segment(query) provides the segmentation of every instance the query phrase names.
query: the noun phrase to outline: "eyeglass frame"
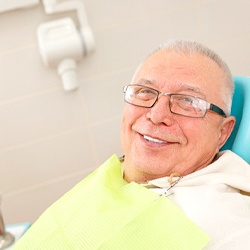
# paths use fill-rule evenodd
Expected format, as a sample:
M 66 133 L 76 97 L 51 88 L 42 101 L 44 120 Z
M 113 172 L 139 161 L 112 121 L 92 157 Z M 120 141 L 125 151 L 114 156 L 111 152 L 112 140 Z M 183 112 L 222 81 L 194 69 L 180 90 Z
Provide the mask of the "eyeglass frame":
M 157 102 L 159 98 L 159 95 L 162 95 L 169 96 L 169 108 L 171 113 L 187 117 L 196 118 L 204 118 L 208 110 L 214 111 L 216 113 L 226 118 L 227 116 L 226 114 L 221 108 L 214 104 L 209 102 L 202 98 L 196 96 L 185 94 L 171 93 L 163 92 L 158 90 L 144 85 L 138 84 L 130 84 L 123 87 L 124 97 L 125 102 L 135 106 L 147 108 L 152 108 Z M 182 96 L 186 96 L 194 98 L 200 100 L 204 101 L 206 104 L 206 108 L 203 116 L 193 116 L 185 115 L 171 111 L 171 96 L 176 96 L 174 95 Z M 130 102 L 126 100 L 126 92 L 129 86 L 137 86 L 153 90 L 154 91 L 157 93 L 155 100 L 152 105 L 148 106 L 138 105 Z

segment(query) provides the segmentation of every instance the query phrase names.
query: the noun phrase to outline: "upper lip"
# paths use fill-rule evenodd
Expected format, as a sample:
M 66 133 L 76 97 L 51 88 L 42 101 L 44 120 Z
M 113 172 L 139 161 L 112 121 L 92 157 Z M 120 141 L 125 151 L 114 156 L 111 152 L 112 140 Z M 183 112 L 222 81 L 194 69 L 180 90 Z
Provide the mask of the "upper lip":
M 168 137 L 164 138 L 163 138 L 159 136 L 145 133 L 146 134 L 142 133 L 139 133 L 140 135 L 149 137 L 153 139 L 156 139 L 167 143 L 171 143 L 178 142 L 172 138 L 166 138 Z
M 155 137 L 155 136 L 143 135 L 145 139 L 146 137 L 151 138 L 159 141 L 166 142 L 168 141 Z

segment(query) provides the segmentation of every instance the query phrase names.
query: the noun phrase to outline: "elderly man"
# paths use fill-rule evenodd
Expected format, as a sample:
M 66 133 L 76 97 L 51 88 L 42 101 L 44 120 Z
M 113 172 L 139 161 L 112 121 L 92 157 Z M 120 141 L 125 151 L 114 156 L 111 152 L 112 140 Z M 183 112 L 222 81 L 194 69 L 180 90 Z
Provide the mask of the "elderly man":
M 126 105 L 124 111 L 121 132 L 121 138 L 124 156 L 121 160 L 114 156 L 49 208 L 23 237 L 14 249 L 160 249 L 248 249 L 250 245 L 250 167 L 244 160 L 230 151 L 218 152 L 232 132 L 236 119 L 230 115 L 233 91 L 233 82 L 231 74 L 227 66 L 214 52 L 195 42 L 189 41 L 169 41 L 166 45 L 149 56 L 138 68 L 130 84 L 124 87 Z

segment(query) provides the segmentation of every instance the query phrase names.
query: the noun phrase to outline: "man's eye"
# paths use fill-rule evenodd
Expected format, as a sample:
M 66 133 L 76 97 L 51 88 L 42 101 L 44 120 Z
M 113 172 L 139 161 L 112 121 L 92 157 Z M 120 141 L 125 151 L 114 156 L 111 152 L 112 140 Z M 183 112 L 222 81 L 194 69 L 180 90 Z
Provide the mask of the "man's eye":
M 139 91 L 141 94 L 150 95 L 154 95 L 155 93 L 155 92 L 149 89 L 142 89 Z
M 175 100 L 180 104 L 187 105 L 193 105 L 195 103 L 195 99 L 191 97 L 187 96 L 175 96 Z
M 157 95 L 156 94 L 153 90 L 147 89 L 143 89 L 145 88 L 141 89 L 140 89 L 136 91 L 136 96 L 139 98 L 146 98 L 148 99 L 153 98 Z
M 181 99 L 183 100 L 182 101 L 189 105 L 193 105 L 195 102 L 195 100 L 193 98 L 189 97 L 185 97 Z
M 191 110 L 196 109 L 198 105 L 196 100 L 194 98 L 187 96 L 176 96 L 176 99 L 175 100 L 177 105 L 184 110 Z

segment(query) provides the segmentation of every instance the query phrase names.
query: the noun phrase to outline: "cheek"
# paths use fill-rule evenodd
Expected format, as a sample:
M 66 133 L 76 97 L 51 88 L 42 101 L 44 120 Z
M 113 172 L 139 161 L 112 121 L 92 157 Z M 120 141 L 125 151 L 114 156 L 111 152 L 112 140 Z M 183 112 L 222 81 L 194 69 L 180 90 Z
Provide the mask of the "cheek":
M 187 139 L 188 143 L 191 148 L 196 150 L 201 151 L 204 149 L 208 150 L 210 148 L 208 147 L 214 148 L 217 144 L 219 136 L 218 133 L 218 127 L 213 125 L 213 123 L 209 123 L 208 121 L 200 121 L 198 120 L 191 123 L 185 123 L 183 131 Z
M 140 116 L 141 114 L 137 111 L 141 108 L 139 108 L 127 104 L 124 108 L 122 120 L 121 129 L 121 139 L 122 147 L 125 148 L 130 142 L 131 144 L 132 128 L 133 124 L 135 123 Z
M 145 113 L 145 109 L 143 108 L 142 108 L 127 104 L 124 108 L 122 122 L 122 130 L 127 130 L 127 129 L 131 130 L 132 125 Z

